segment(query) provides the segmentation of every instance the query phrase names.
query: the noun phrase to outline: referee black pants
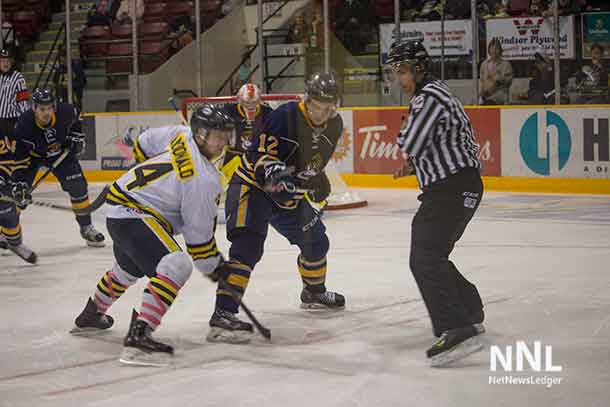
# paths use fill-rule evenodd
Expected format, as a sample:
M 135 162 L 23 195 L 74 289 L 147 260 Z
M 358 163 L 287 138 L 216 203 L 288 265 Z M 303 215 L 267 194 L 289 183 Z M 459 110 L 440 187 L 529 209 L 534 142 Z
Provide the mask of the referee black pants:
M 410 267 L 421 293 L 430 315 L 435 336 L 440 336 L 444 331 L 483 321 L 483 305 L 477 288 L 464 277 L 449 258 L 455 244 L 459 240 L 478 207 L 483 194 L 483 186 L 478 169 L 467 168 L 450 177 L 423 190 L 418 199 L 422 202 L 412 221 L 412 228 L 410 258 Z

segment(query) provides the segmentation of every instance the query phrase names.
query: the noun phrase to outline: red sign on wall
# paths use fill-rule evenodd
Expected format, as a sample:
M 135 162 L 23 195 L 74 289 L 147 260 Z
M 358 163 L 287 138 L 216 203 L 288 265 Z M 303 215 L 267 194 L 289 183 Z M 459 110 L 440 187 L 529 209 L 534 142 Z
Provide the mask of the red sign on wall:
M 393 109 L 391 110 L 354 110 L 353 114 L 354 128 L 354 172 L 368 174 L 391 174 L 402 164 L 402 156 L 396 143 L 396 137 L 399 132 L 402 122 L 408 115 L 407 109 Z M 500 135 L 500 110 L 493 108 L 485 108 L 481 109 L 466 109 L 471 119 L 480 148 L 479 156 L 483 165 L 483 175 L 499 176 L 501 172 Z

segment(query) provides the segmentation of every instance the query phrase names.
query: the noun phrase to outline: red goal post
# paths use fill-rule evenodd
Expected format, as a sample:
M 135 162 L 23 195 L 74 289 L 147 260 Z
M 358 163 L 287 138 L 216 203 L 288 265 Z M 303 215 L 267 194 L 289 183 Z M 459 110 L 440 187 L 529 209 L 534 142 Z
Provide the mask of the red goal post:
M 325 171 L 330 181 L 332 192 L 328 199 L 327 210 L 348 209 L 364 207 L 368 204 L 366 200 L 362 199 L 357 192 L 349 188 L 340 175 L 331 160 L 326 167 Z M 218 104 L 225 103 L 236 103 L 237 99 L 236 96 L 223 96 L 219 97 L 191 97 L 184 99 L 181 109 L 185 119 L 189 121 L 193 111 L 203 104 L 208 103 Z M 295 94 L 267 94 L 261 96 L 263 102 L 268 104 L 274 109 L 284 103 L 301 100 L 301 95 Z

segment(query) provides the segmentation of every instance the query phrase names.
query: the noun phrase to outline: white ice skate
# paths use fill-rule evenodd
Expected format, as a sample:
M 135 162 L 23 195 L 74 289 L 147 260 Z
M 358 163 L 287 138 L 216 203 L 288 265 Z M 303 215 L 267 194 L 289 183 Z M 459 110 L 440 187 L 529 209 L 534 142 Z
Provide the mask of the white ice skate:
M 81 236 L 86 242 L 88 246 L 93 247 L 104 247 L 105 245 L 104 241 L 105 239 L 103 234 L 97 230 L 90 224 L 80 228 L 80 232 Z
M 21 258 L 27 262 L 31 264 L 36 264 L 37 260 L 37 256 L 35 252 L 23 244 L 15 245 L 7 244 L 7 248 Z

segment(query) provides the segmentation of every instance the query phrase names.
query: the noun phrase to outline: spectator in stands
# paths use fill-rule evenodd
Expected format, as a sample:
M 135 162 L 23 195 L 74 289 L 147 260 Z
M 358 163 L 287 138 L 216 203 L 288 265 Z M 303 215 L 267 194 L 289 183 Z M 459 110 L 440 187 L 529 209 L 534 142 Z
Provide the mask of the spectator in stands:
M 582 67 L 581 71 L 577 73 L 576 78 L 581 94 L 581 103 L 598 103 L 600 104 L 608 102 L 608 92 L 609 88 L 608 83 L 609 81 L 608 70 L 603 61 L 604 48 L 600 44 L 594 43 L 591 48 L 591 64 Z
M 112 17 L 110 13 L 110 8 L 108 0 L 99 0 L 98 5 L 93 5 L 87 15 L 87 27 L 96 26 L 110 26 L 112 21 Z
M 133 0 L 122 0 L 117 12 L 116 19 L 120 24 L 128 24 L 132 22 L 131 16 L 132 14 L 131 5 Z M 136 8 L 135 12 L 136 18 L 136 22 L 138 23 L 142 22 L 143 16 L 145 11 L 145 7 L 144 0 L 135 0 Z
M 482 104 L 493 105 L 502 105 L 508 103 L 509 99 L 509 91 L 512 81 L 513 73 L 511 64 L 502 58 L 502 47 L 500 41 L 495 37 L 490 43 L 488 47 L 488 58 L 481 64 L 480 73 L 480 81 L 482 100 Z
M 529 11 L 528 15 L 533 16 L 542 16 L 545 9 L 546 10 L 547 9 L 546 4 L 545 6 L 544 0 L 531 0 L 530 3 Z
M 527 94 L 528 102 L 531 104 L 553 104 L 555 99 L 554 72 L 552 61 L 547 56 L 544 51 L 538 51 L 534 57 L 534 71 L 533 76 L 529 83 L 529 88 Z
M 558 0 L 558 13 L 560 16 L 577 14 L 580 10 L 580 0 Z M 543 12 L 543 16 L 550 17 L 554 15 L 553 2 L 549 2 L 547 9 Z

